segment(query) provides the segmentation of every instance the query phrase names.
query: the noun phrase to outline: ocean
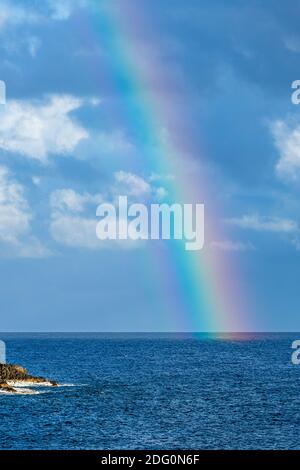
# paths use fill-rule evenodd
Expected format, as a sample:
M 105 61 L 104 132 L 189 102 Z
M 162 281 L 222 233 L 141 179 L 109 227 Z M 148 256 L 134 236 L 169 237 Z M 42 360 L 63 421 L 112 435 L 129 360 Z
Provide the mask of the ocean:
M 7 362 L 21 364 L 33 374 L 56 380 L 62 385 L 56 388 L 40 388 L 37 395 L 0 395 L 0 449 L 237 449 L 300 449 L 300 367 L 291 363 L 291 344 L 300 334 L 252 334 L 219 336 L 179 334 L 73 334 L 0 334 L 7 346 Z

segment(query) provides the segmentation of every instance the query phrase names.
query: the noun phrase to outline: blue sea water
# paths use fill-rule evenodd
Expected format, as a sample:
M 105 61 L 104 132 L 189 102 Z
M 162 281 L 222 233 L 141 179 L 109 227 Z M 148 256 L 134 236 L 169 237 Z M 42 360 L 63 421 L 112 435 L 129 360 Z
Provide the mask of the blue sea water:
M 7 362 L 23 364 L 33 375 L 42 375 L 71 386 L 43 389 L 40 395 L 0 395 L 0 449 L 300 449 L 300 367 L 291 363 L 291 344 L 300 334 L 256 334 L 213 338 L 206 335 L 164 334 L 1 334 L 0 338 L 7 342 Z

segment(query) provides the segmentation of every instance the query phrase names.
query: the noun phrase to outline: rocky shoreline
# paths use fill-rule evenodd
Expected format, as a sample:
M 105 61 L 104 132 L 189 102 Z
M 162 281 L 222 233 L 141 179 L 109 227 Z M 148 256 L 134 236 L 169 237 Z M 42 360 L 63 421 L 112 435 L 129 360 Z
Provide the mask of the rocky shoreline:
M 39 386 L 58 386 L 57 382 L 47 379 L 43 377 L 38 377 L 30 375 L 26 369 L 18 365 L 8 364 L 0 364 L 0 392 L 5 393 L 19 393 L 30 394 L 37 393 L 27 388 L 23 388 L 21 387 Z

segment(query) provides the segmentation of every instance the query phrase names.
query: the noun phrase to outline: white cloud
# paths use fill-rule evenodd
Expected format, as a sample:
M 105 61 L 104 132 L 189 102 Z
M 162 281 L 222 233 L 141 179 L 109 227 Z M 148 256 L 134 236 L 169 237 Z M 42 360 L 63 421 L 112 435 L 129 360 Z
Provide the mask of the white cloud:
M 122 240 L 112 240 L 102 241 L 97 238 L 96 231 L 96 226 L 99 221 L 94 217 L 80 216 L 69 214 L 54 213 L 52 217 L 50 228 L 51 235 L 56 242 L 62 245 L 75 248 L 83 248 L 92 250 L 103 249 L 116 249 L 114 248 L 126 249 L 139 248 L 143 242 L 140 240 L 135 241 L 130 239 Z
M 291 241 L 292 245 L 294 246 L 297 251 L 300 251 L 300 240 L 299 236 L 295 236 Z
M 251 251 L 255 250 L 254 246 L 250 243 L 249 242 L 245 243 L 236 241 L 224 240 L 226 241 L 214 241 L 211 243 L 211 247 L 223 251 L 236 251 L 240 252 L 247 251 Z
M 73 13 L 77 8 L 81 8 L 87 6 L 87 0 L 47 0 L 43 6 L 44 8 L 46 5 L 46 10 L 38 5 L 39 8 L 33 8 L 33 6 L 27 6 L 25 7 L 8 0 L 1 2 L 0 17 L 0 32 L 8 27 L 17 26 L 24 24 L 37 24 L 47 20 L 64 21 L 68 20 Z
M 133 149 L 133 145 L 127 138 L 123 131 L 119 130 L 116 130 L 111 132 L 102 132 L 98 133 L 95 137 L 95 141 L 97 148 L 101 150 L 101 152 L 106 153 L 127 152 Z M 95 98 L 90 101 L 93 106 L 94 101 L 98 104 Z
M 69 19 L 75 9 L 84 7 L 87 4 L 86 0 L 48 0 L 48 2 L 51 12 L 51 18 L 58 21 L 64 21 Z
M 300 164 L 300 125 L 292 126 L 287 125 L 284 121 L 278 120 L 271 124 L 271 130 L 274 140 L 275 145 L 279 152 L 280 157 L 276 165 L 276 170 L 279 176 L 285 178 L 293 180 L 299 176 Z
M 4 30 L 7 26 L 17 26 L 21 24 L 32 24 L 40 22 L 42 18 L 40 14 L 32 9 L 27 7 L 26 9 L 20 5 L 13 4 L 7 1 L 3 1 L 5 2 L 1 2 L 0 17 L 0 32 Z
M 0 29 L 2 29 L 4 27 L 7 22 L 9 16 L 7 10 L 7 8 L 3 5 L 0 11 Z
M 14 251 L 12 255 L 24 258 L 43 258 L 47 257 L 52 256 L 53 252 L 45 246 L 34 236 L 28 236 L 25 240 L 17 243 Z
M 52 211 L 51 218 L 50 231 L 53 238 L 58 243 L 71 247 L 77 247 L 93 249 L 99 248 L 101 244 L 99 240 L 96 236 L 96 229 L 97 221 L 96 217 L 88 217 L 85 212 L 90 204 L 94 205 L 94 213 L 95 215 L 97 205 L 102 201 L 102 195 L 86 193 L 81 194 L 69 188 L 53 191 L 50 197 L 50 204 Z
M 96 236 L 96 228 L 97 222 L 96 218 L 92 219 L 93 218 L 78 217 L 69 215 L 57 214 L 52 219 L 50 228 L 52 236 L 58 243 L 72 247 L 79 247 L 93 249 L 99 248 L 101 243 Z
M 11 243 L 16 243 L 21 235 L 29 232 L 30 222 L 32 218 L 32 215 L 24 195 L 23 187 L 11 177 L 7 168 L 1 165 L 0 170 L 0 240 Z
M 151 176 L 147 179 L 141 177 L 133 173 L 123 171 L 115 172 L 115 183 L 114 192 L 120 195 L 125 195 L 134 197 L 139 198 L 148 198 L 152 197 L 156 199 L 161 200 L 165 198 L 168 194 L 166 189 L 162 186 L 158 186 L 158 187 L 150 183 L 154 181 Z
M 59 212 L 63 213 L 69 211 L 75 213 L 79 213 L 84 211 L 87 204 L 91 204 L 93 203 L 96 207 L 103 200 L 102 195 L 98 194 L 93 195 L 89 193 L 85 193 L 81 194 L 77 192 L 72 189 L 61 189 L 53 192 L 50 197 L 50 204 L 52 208 L 55 212 Z
M 81 158 L 80 155 L 88 155 L 92 158 L 108 158 L 112 157 L 124 160 L 131 156 L 136 150 L 134 146 L 123 131 L 119 129 L 113 129 L 109 131 L 103 131 L 98 129 L 90 130 L 89 136 L 90 138 L 83 143 L 80 148 L 80 153 L 77 157 Z M 99 98 L 96 97 L 85 100 L 87 105 L 93 107 L 99 106 L 101 102 Z
M 25 197 L 23 186 L 14 179 L 6 167 L 0 165 L 0 251 L 1 255 L 9 255 L 25 257 L 37 257 L 49 255 L 49 251 L 31 234 L 31 223 L 33 218 L 33 214 Z
M 126 248 L 132 248 L 140 245 L 139 241 L 135 242 L 128 240 L 116 240 L 109 242 L 101 242 L 96 235 L 96 228 L 98 221 L 95 215 L 97 206 L 102 202 L 113 201 L 116 195 L 125 195 L 137 198 L 152 197 L 163 199 L 166 195 L 166 190 L 162 187 L 151 186 L 147 180 L 135 174 L 122 171 L 114 173 L 114 182 L 107 192 L 106 197 L 99 193 L 93 194 L 85 192 L 80 193 L 70 188 L 66 188 L 53 191 L 50 197 L 51 216 L 50 229 L 51 234 L 54 240 L 59 243 L 71 247 L 77 247 L 93 249 L 99 249 L 117 247 Z
M 168 193 L 166 189 L 163 187 L 157 187 L 159 188 L 155 188 L 154 191 L 155 196 L 158 200 L 162 200 L 166 198 Z
M 270 217 L 255 215 L 244 215 L 239 218 L 235 218 L 227 219 L 226 222 L 232 225 L 237 226 L 244 229 L 249 229 L 262 232 L 273 232 L 290 234 L 298 232 L 298 224 L 294 220 L 282 218 L 274 217 Z
M 34 59 L 41 44 L 40 38 L 30 35 L 29 34 L 27 25 L 31 27 L 42 23 L 42 22 L 47 20 L 47 17 L 42 15 L 40 12 L 27 5 L 26 8 L 19 4 L 19 5 L 9 1 L 1 2 L 0 13 L 0 33 L 1 39 L 0 46 L 9 54 L 22 53 L 25 49 Z M 24 26 L 27 28 L 19 32 L 19 27 Z M 9 33 L 14 32 L 14 35 Z
M 142 242 L 130 240 L 118 240 L 102 241 L 97 238 L 96 231 L 96 226 L 99 221 L 96 217 L 96 208 L 101 202 L 105 202 L 104 198 L 99 194 L 95 194 L 85 193 L 81 194 L 71 189 L 55 190 L 50 197 L 51 214 L 50 231 L 53 239 L 58 243 L 65 246 L 92 249 L 109 249 L 118 247 L 124 249 L 139 247 Z M 90 205 L 92 209 L 93 216 L 88 215 Z
M 140 197 L 141 196 L 147 196 L 151 194 L 151 186 L 146 180 L 139 176 L 132 173 L 124 172 L 125 171 L 120 171 L 115 173 L 115 179 L 118 184 L 117 191 L 121 194 Z
M 70 114 L 73 111 L 79 109 L 85 102 L 81 99 L 66 95 L 55 95 L 42 102 L 14 101 L 9 101 L 6 106 L 0 113 L 0 149 L 10 152 L 18 153 L 26 157 L 46 162 L 50 154 L 62 155 L 71 153 L 81 141 L 89 137 L 87 130 L 80 126 Z
M 49 4 L 51 9 L 51 17 L 56 20 L 60 21 L 63 20 L 67 20 L 71 16 L 73 8 L 71 2 L 64 0 L 58 0 L 60 1 L 54 0 L 49 0 Z

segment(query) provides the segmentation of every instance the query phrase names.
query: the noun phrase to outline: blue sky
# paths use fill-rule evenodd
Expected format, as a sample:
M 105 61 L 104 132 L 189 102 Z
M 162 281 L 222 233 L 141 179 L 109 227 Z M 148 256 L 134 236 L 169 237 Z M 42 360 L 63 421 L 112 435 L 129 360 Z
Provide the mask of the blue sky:
M 168 175 L 152 176 L 141 155 L 141 136 L 125 116 L 114 112 L 121 102 L 132 99 L 126 89 L 116 92 L 107 78 L 110 59 L 99 35 L 89 34 L 82 18 L 91 17 L 100 21 L 105 12 L 105 1 L 71 0 L 18 1 L 4 0 L 0 8 L 0 77 L 7 85 L 7 105 L 0 108 L 0 260 L 1 278 L 0 293 L 1 331 L 172 331 L 190 328 L 184 317 L 175 319 L 166 307 L 165 293 L 157 281 L 155 270 L 144 268 L 149 257 L 149 245 L 133 249 L 98 245 L 94 230 L 96 204 L 119 193 L 142 199 L 147 195 L 157 199 L 163 193 Z M 240 281 L 255 305 L 250 324 L 251 330 L 298 331 L 300 302 L 298 283 L 300 272 L 299 184 L 300 170 L 300 107 L 291 104 L 291 83 L 299 78 L 300 48 L 299 18 L 300 1 L 189 0 L 145 1 L 124 0 L 116 3 L 116 7 L 146 10 L 150 33 L 136 32 L 133 37 L 146 52 L 149 63 L 164 68 L 169 76 L 174 77 L 166 92 L 154 81 L 149 83 L 152 93 L 180 95 L 190 113 L 190 121 L 185 123 L 205 158 L 204 164 L 215 183 L 214 202 L 223 204 L 219 222 L 224 228 L 226 239 L 217 234 L 206 242 L 206 249 L 222 251 L 230 262 L 236 259 L 239 269 Z

